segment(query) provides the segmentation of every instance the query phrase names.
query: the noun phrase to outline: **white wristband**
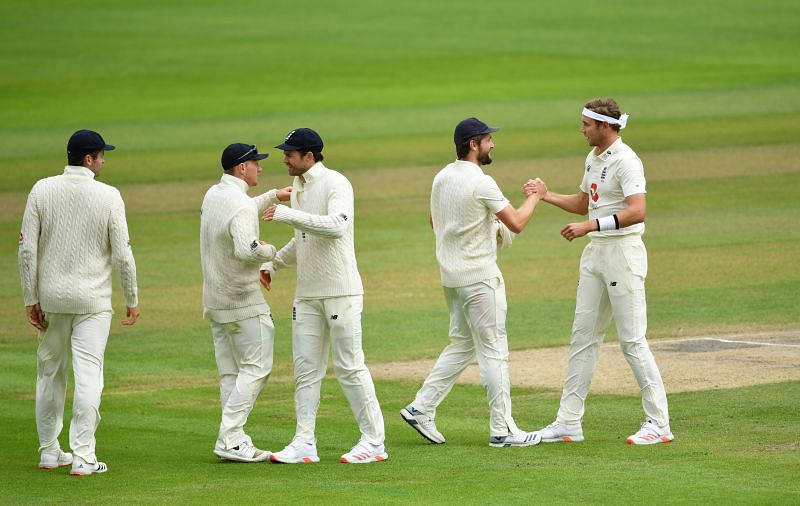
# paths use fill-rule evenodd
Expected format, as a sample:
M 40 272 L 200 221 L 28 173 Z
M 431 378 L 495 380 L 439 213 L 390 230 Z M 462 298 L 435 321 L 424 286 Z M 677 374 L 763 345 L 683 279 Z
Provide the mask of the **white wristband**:
M 598 225 L 598 231 L 616 230 L 619 229 L 619 221 L 616 214 L 609 216 L 600 218 L 596 220 Z

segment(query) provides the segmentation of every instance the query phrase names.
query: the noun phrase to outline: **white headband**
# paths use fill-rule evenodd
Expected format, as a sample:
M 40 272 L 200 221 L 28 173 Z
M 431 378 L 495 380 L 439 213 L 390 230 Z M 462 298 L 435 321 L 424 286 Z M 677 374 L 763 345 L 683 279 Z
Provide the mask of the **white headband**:
M 629 115 L 623 113 L 619 119 L 597 113 L 586 108 L 584 108 L 581 115 L 589 117 L 598 121 L 605 122 L 612 124 L 620 125 L 620 129 L 624 129 L 626 125 Z

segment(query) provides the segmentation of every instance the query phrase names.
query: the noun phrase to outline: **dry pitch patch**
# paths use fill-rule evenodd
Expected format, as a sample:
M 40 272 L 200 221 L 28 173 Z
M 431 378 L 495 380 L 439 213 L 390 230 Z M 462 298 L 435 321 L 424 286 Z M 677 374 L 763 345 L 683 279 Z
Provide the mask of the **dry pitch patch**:
M 733 388 L 761 384 L 800 380 L 800 329 L 771 332 L 730 334 L 717 336 L 701 336 L 677 339 L 662 339 L 649 342 L 663 376 L 668 392 L 696 391 L 723 388 Z M 510 371 L 513 386 L 541 388 L 561 392 L 566 371 L 568 347 L 561 347 L 510 352 Z M 601 344 L 600 360 L 591 388 L 593 393 L 639 395 L 639 389 L 616 341 Z M 433 367 L 435 360 L 421 360 L 370 364 L 370 369 L 375 379 L 406 380 L 423 380 Z M 459 384 L 481 384 L 477 363 L 472 363 L 459 378 Z

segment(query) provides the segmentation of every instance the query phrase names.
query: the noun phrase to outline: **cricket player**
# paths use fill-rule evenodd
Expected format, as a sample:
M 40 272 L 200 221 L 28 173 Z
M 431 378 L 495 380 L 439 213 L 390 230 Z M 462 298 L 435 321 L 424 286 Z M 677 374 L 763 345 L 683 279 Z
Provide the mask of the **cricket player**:
M 541 179 L 525 183 L 526 193 L 540 194 L 543 200 L 569 212 L 582 215 L 589 214 L 589 220 L 567 224 L 560 233 L 570 241 L 588 234 L 590 240 L 581 257 L 576 307 L 569 354 L 567 375 L 556 420 L 540 431 L 543 442 L 583 441 L 582 421 L 585 402 L 599 357 L 599 348 L 612 317 L 615 321 L 622 350 L 640 388 L 646 418 L 639 431 L 627 438 L 627 444 L 648 445 L 672 441 L 674 437 L 670 429 L 666 392 L 660 373 L 646 339 L 646 321 L 645 279 L 647 274 L 647 254 L 642 239 L 646 209 L 646 185 L 642 163 L 634 151 L 622 141 L 618 132 L 626 126 L 628 114 L 621 114 L 616 102 L 611 98 L 592 100 L 583 107 L 581 131 L 592 148 L 586 159 L 583 179 L 578 194 L 562 195 L 549 191 Z
M 284 161 L 290 175 L 294 176 L 290 207 L 279 205 L 268 208 L 264 220 L 288 224 L 294 228 L 294 237 L 279 251 L 274 259 L 262 265 L 262 283 L 268 289 L 277 270 L 293 265 L 297 266 L 297 283 L 292 312 L 292 341 L 296 387 L 295 398 L 297 425 L 295 437 L 290 444 L 270 457 L 273 462 L 288 463 L 311 463 L 319 461 L 316 448 L 315 427 L 321 384 L 326 372 L 329 350 L 332 350 L 334 370 L 358 424 L 361 435 L 359 442 L 339 459 L 343 463 L 370 463 L 386 460 L 384 422 L 370 373 L 366 366 L 362 348 L 361 317 L 363 302 L 363 289 L 354 251 L 354 198 L 352 186 L 342 174 L 323 165 L 323 141 L 316 131 L 306 128 L 299 128 L 286 135 L 285 142 L 275 147 L 284 151 Z
M 72 135 L 67 144 L 68 163 L 63 174 L 39 180 L 32 188 L 25 208 L 19 240 L 19 261 L 22 288 L 28 321 L 39 331 L 39 345 L 37 353 L 36 418 L 40 447 L 40 469 L 51 469 L 72 464 L 70 474 L 82 476 L 107 472 L 107 464 L 97 459 L 95 433 L 100 421 L 99 409 L 104 382 L 103 371 L 104 355 L 112 319 L 112 267 L 118 271 L 127 309 L 122 325 L 133 325 L 140 315 L 135 263 L 130 244 L 123 201 L 118 190 L 97 180 L 104 165 L 104 153 L 116 148 L 106 143 L 99 133 L 80 129 Z M 72 454 L 61 451 L 58 439 L 62 429 L 70 351 L 75 384 L 69 439 Z
M 452 388 L 460 374 L 476 356 L 489 403 L 489 447 L 531 446 L 541 442 L 538 434 L 520 430 L 512 417 L 508 363 L 509 355 L 505 323 L 507 308 L 504 279 L 496 263 L 498 244 L 502 249 L 511 239 L 511 234 L 521 232 L 530 220 L 540 199 L 538 193 L 530 192 L 519 209 L 515 209 L 504 196 L 493 178 L 483 172 L 481 167 L 492 163 L 491 152 L 494 147 L 492 133 L 498 130 L 475 118 L 467 118 L 455 127 L 454 139 L 458 159 L 441 170 L 434 178 L 431 196 L 431 218 L 436 240 L 436 252 L 446 302 L 450 311 L 450 344 L 443 351 L 412 403 L 400 411 L 402 418 L 430 442 L 441 444 L 445 442 L 444 436 L 437 430 L 434 420 L 437 408 Z
M 210 321 L 220 379 L 222 414 L 218 437 L 214 452 L 220 459 L 247 463 L 265 461 L 271 453 L 257 448 L 244 430 L 244 426 L 258 396 L 266 383 L 272 368 L 275 331 L 270 311 L 259 285 L 259 265 L 275 256 L 276 248 L 259 239 L 259 214 L 269 206 L 289 198 L 291 188 L 275 189 L 253 198 L 247 195 L 248 188 L 257 186 L 261 167 L 259 162 L 269 155 L 259 153 L 255 145 L 235 143 L 226 147 L 221 156 L 223 174 L 219 182 L 207 191 L 201 207 L 200 248 L 204 282 L 203 287 L 204 318 Z

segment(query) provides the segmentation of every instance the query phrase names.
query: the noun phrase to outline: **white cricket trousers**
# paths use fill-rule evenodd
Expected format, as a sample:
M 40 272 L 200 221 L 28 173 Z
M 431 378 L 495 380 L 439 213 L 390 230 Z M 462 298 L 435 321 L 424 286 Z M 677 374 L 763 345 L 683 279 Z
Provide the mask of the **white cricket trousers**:
M 220 394 L 222 413 L 217 444 L 228 450 L 245 442 L 252 444 L 252 439 L 244 432 L 244 427 L 257 398 L 265 385 L 272 368 L 275 327 L 269 314 L 263 314 L 246 319 L 227 323 L 219 323 L 211 320 L 211 328 L 214 344 L 216 361 L 220 376 Z
M 84 314 L 45 313 L 47 328 L 39 333 L 39 345 L 37 353 L 36 418 L 41 452 L 60 449 L 58 438 L 62 430 L 67 384 L 67 368 L 71 350 L 74 381 L 74 390 L 72 414 L 69 430 L 69 441 L 73 454 L 82 458 L 89 463 L 97 462 L 95 451 L 95 433 L 101 419 L 99 410 L 104 383 L 103 372 L 104 354 L 108 339 L 112 317 L 112 311 Z
M 332 350 L 334 372 L 350 406 L 364 440 L 375 445 L 383 444 L 385 439 L 384 422 L 371 375 L 366 365 L 362 345 L 361 315 L 363 304 L 363 295 L 313 299 L 296 299 L 292 308 L 294 373 L 296 383 L 295 402 L 297 425 L 295 437 L 307 443 L 316 443 L 315 432 L 315 423 L 320 400 L 321 383 L 326 373 L 329 351 Z
M 504 280 L 500 277 L 465 286 L 456 288 L 444 287 L 445 298 L 450 312 L 450 344 L 443 351 L 416 396 L 412 406 L 431 417 L 435 417 L 437 407 L 445 398 L 462 372 L 477 355 L 481 379 L 487 393 L 490 415 L 490 436 L 503 436 L 520 431 L 512 416 L 512 407 L 510 395 L 509 358 L 507 335 L 505 325 L 507 306 Z
M 558 423 L 569 424 L 581 423 L 585 402 L 599 357 L 599 348 L 612 317 L 615 322 L 622 352 L 632 370 L 641 392 L 643 407 L 647 418 L 662 426 L 669 424 L 667 398 L 662 378 L 646 339 L 647 317 L 644 285 L 648 266 L 646 249 L 639 235 L 592 239 L 582 253 L 576 305 L 568 362 L 568 369 L 557 418 Z

